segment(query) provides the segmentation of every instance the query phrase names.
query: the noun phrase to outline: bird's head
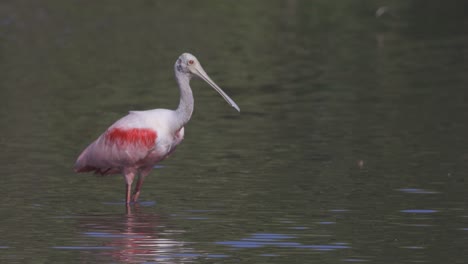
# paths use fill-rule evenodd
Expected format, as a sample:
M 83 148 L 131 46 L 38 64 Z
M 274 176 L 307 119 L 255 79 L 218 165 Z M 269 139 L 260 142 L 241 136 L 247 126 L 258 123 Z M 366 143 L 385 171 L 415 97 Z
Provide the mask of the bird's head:
M 190 78 L 196 76 L 202 79 L 215 89 L 230 105 L 240 112 L 240 110 L 236 103 L 218 86 L 211 79 L 204 70 L 197 58 L 193 55 L 189 53 L 183 53 L 177 60 L 175 64 L 175 70 L 180 74 L 186 75 Z
M 190 78 L 193 75 L 198 75 L 197 72 L 197 68 L 201 67 L 201 66 L 196 57 L 193 55 L 189 53 L 183 53 L 177 60 L 175 64 L 175 67 L 176 71 L 187 74 L 190 74 Z

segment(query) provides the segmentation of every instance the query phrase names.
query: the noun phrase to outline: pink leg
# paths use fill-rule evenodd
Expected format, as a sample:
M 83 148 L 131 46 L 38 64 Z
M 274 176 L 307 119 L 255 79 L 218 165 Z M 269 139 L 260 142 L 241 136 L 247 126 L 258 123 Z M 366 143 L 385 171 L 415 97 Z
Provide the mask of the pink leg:
M 131 216 L 132 214 L 132 210 L 130 204 L 126 204 L 126 214 L 127 216 Z
M 138 180 L 133 193 L 132 200 L 130 201 L 135 202 L 138 200 L 138 199 L 141 192 L 141 188 L 143 184 L 143 182 L 145 178 L 150 172 L 152 170 L 152 166 L 148 168 L 142 169 L 138 178 Z
M 131 199 L 131 189 L 134 178 L 136 174 L 134 170 L 129 169 L 125 169 L 124 172 L 124 176 L 126 183 L 126 198 L 125 200 L 127 205 L 130 203 Z
M 130 204 L 131 188 L 131 184 L 128 184 L 127 182 L 126 187 L 126 197 L 125 202 L 127 205 Z
M 144 178 L 146 176 L 140 175 L 137 182 L 133 193 L 132 200 L 130 201 L 135 202 L 137 201 L 141 191 L 141 188 L 143 184 Z

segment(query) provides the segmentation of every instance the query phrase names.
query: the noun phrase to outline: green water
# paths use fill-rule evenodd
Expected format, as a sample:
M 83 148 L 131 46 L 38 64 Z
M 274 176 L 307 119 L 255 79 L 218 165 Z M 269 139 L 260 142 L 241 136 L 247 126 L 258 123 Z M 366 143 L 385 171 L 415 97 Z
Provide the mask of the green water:
M 468 238 L 467 176 L 468 172 L 468 6 L 465 1 L 265 1 L 56 1 L 3 1 L 0 5 L 0 144 L 1 192 L 0 209 L 0 263 L 466 263 Z M 190 52 L 197 56 L 207 72 L 239 105 L 241 113 L 235 111 L 203 81 L 194 79 L 195 113 L 185 130 L 185 139 L 174 154 L 151 173 L 144 185 L 140 203 L 127 213 L 123 204 L 124 182 L 121 176 L 103 177 L 74 173 L 71 168 L 81 150 L 127 111 L 157 108 L 175 108 L 178 102 L 178 91 L 173 75 L 173 63 L 182 52 Z M 377 17 L 375 12 L 384 5 L 389 11 Z

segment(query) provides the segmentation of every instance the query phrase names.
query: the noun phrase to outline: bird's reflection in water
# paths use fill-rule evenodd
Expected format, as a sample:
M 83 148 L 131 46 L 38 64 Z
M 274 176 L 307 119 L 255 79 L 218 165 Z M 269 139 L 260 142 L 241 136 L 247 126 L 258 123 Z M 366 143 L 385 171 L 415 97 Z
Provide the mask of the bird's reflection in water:
M 150 213 L 144 213 L 141 208 L 136 207 L 127 209 L 127 214 L 117 215 L 103 215 L 91 216 L 80 219 L 80 225 L 84 235 L 89 238 L 95 241 L 102 241 L 102 248 L 106 250 L 100 252 L 101 257 L 110 257 L 115 261 L 133 263 L 147 262 L 168 263 L 182 263 L 201 256 L 200 252 L 195 252 L 195 250 L 189 247 L 190 243 L 177 240 L 184 231 L 172 228 L 169 223 L 168 219 L 158 214 Z

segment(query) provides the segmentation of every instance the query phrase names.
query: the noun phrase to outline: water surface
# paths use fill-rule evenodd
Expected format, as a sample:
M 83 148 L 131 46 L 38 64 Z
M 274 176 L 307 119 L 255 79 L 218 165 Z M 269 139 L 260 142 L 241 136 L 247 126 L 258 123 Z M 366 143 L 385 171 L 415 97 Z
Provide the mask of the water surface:
M 279 1 L 186 1 L 171 3 L 147 1 L 85 3 L 81 1 L 8 1 L 0 3 L 0 95 L 2 99 L 0 115 L 0 165 L 3 173 L 0 208 L 0 262 L 19 263 L 466 263 L 468 226 L 466 183 L 468 172 L 468 82 L 467 73 L 468 39 L 466 11 L 468 7 L 463 1 L 357 1 Z M 185 140 L 173 156 L 154 170 L 144 184 L 141 203 L 127 213 L 123 204 L 124 182 L 120 176 L 104 177 L 73 173 L 72 166 L 79 152 L 117 119 L 130 110 L 176 107 L 179 95 L 171 68 L 176 58 L 185 51 L 196 54 L 208 73 L 241 107 L 240 115 L 230 107 L 205 83 L 194 79 L 195 113 L 185 131 Z

